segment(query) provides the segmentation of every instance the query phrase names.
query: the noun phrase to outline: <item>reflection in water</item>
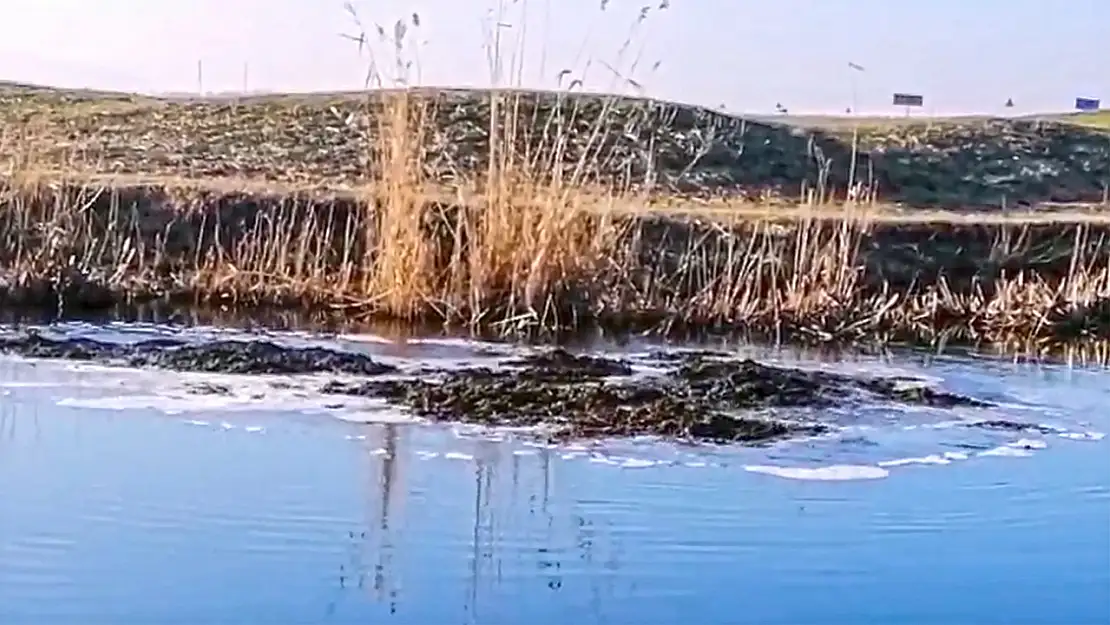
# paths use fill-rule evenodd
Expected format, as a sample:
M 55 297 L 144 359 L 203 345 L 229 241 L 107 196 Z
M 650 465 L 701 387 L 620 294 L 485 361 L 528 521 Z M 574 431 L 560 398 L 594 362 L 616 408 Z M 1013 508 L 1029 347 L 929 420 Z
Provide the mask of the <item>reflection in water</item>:
M 400 512 L 397 508 L 401 505 L 404 489 L 399 476 L 398 439 L 399 433 L 395 424 L 377 428 L 383 453 L 377 450 L 373 451 L 379 459 L 377 481 L 380 486 L 380 502 L 377 527 L 378 533 L 378 559 L 374 568 L 373 590 L 378 601 L 385 601 L 387 597 L 391 613 L 396 613 L 398 597 L 398 589 L 397 580 L 391 575 L 393 554 L 396 542 L 394 534 L 394 525 Z
M 75 407 L 67 398 L 104 395 L 103 375 L 0 362 L 0 622 L 269 622 L 398 623 L 739 622 L 1100 622 L 1110 604 L 1110 541 L 1106 532 L 1108 439 L 941 428 L 927 415 L 860 410 L 843 438 L 784 447 L 696 450 L 633 440 L 586 449 L 546 449 L 524 440 L 475 439 L 465 428 L 357 424 L 281 406 L 234 410 L 200 406 L 196 411 Z M 1103 408 L 1110 397 L 1106 374 L 1016 367 L 995 361 L 939 358 L 927 373 L 1009 403 L 1002 415 L 1072 427 L 1072 434 L 1110 431 Z M 912 462 L 892 468 L 890 479 L 836 484 L 789 481 L 743 470 L 748 465 L 925 459 L 944 450 L 966 452 L 955 462 Z M 976 450 L 1018 450 L 1022 453 L 978 455 Z
M 10 391 L 0 388 L 0 441 L 15 442 L 17 435 L 17 430 L 28 430 L 34 441 L 38 441 L 42 435 L 42 430 L 40 418 L 40 407 L 36 404 L 27 405 L 14 401 L 9 397 Z M 26 436 L 29 432 L 19 432 L 19 436 Z
M 370 528 L 371 536 L 376 535 L 375 547 L 376 557 L 373 574 L 372 590 L 377 602 L 388 602 L 390 614 L 396 614 L 399 582 L 393 569 L 393 555 L 398 541 L 394 534 L 400 512 L 398 508 L 404 495 L 404 485 L 400 476 L 398 445 L 400 433 L 396 425 L 386 425 L 374 428 L 376 437 L 367 436 L 367 441 L 375 440 L 379 445 L 367 450 L 368 457 L 372 458 L 371 465 L 377 469 L 373 478 L 378 501 L 375 512 L 376 522 Z M 364 588 L 364 573 L 360 570 L 358 588 Z
M 488 577 L 487 566 L 491 563 L 493 556 L 493 544 L 492 540 L 494 517 L 489 505 L 492 485 L 491 481 L 494 465 L 480 456 L 475 464 L 475 484 L 471 550 L 470 557 L 470 576 L 468 582 L 468 596 L 464 608 L 471 623 L 479 620 L 479 597 L 483 578 Z
M 399 543 L 400 507 L 404 494 L 404 485 L 400 473 L 399 443 L 403 433 L 393 424 L 366 428 L 363 456 L 368 462 L 366 510 L 364 529 L 351 530 L 346 533 L 350 544 L 346 562 L 340 565 L 338 582 L 341 592 L 352 590 L 369 593 L 374 600 L 388 605 L 390 614 L 396 614 L 399 600 L 399 581 L 393 565 L 393 557 Z M 367 585 L 367 558 L 374 558 L 372 578 Z M 328 604 L 327 615 L 333 615 L 337 607 L 336 600 Z
M 406 464 L 416 462 L 430 470 L 429 480 L 454 480 L 464 472 L 469 493 L 453 493 L 453 497 L 467 497 L 469 507 L 461 518 L 447 512 L 449 503 L 419 498 L 420 516 L 433 516 L 440 531 L 465 542 L 466 572 L 458 587 L 463 593 L 458 602 L 467 623 L 485 622 L 511 608 L 513 597 L 532 588 L 548 593 L 565 590 L 568 572 L 587 586 L 575 587 L 574 593 L 584 593 L 591 613 L 600 617 L 608 598 L 613 596 L 620 561 L 609 522 L 592 520 L 589 505 L 554 506 L 558 452 L 540 448 L 525 456 L 496 441 L 473 440 L 465 460 L 426 459 L 410 440 L 411 429 L 395 425 L 366 425 L 363 457 L 371 490 L 366 502 L 367 513 L 364 528 L 348 532 L 349 555 L 340 567 L 339 585 L 344 594 L 353 591 L 387 608 L 392 616 L 402 608 L 398 562 L 411 557 L 404 550 L 427 548 L 428 544 L 407 545 L 402 534 L 406 524 L 401 509 L 406 496 L 412 497 L 414 484 L 406 483 Z M 327 607 L 329 616 L 339 611 L 335 601 Z M 466 519 L 467 527 L 446 527 Z M 450 570 L 450 562 L 442 562 L 443 570 Z

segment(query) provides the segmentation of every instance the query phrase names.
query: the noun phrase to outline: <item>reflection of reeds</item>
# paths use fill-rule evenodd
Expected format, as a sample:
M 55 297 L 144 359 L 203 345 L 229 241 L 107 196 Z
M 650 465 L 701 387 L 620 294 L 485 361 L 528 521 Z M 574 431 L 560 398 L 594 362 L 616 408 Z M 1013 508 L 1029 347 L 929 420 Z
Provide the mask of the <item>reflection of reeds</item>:
M 480 621 L 480 599 L 485 589 L 485 583 L 492 581 L 491 576 L 499 580 L 500 563 L 495 561 L 496 543 L 496 509 L 491 505 L 494 465 L 483 459 L 478 459 L 474 468 L 474 501 L 472 522 L 471 549 L 469 556 L 469 570 L 467 600 L 465 606 L 471 621 Z
M 369 514 L 366 529 L 349 533 L 355 550 L 349 562 L 340 568 L 340 588 L 352 587 L 359 590 L 373 593 L 378 602 L 388 602 L 391 613 L 395 613 L 399 599 L 399 585 L 393 565 L 394 552 L 398 548 L 399 538 L 398 519 L 401 515 L 400 507 L 405 494 L 398 456 L 400 432 L 394 425 L 375 426 L 371 431 L 379 435 L 368 439 L 380 438 L 365 450 L 374 467 L 370 477 L 370 487 L 374 492 L 369 502 L 373 509 Z M 372 578 L 367 585 L 367 567 L 363 560 L 368 540 L 376 560 L 372 566 Z
M 397 540 L 395 524 L 400 513 L 397 509 L 404 494 L 404 485 L 399 475 L 398 458 L 398 429 L 392 425 L 385 425 L 380 428 L 384 453 L 380 455 L 381 461 L 378 479 L 380 504 L 377 529 L 380 543 L 377 550 L 379 558 L 374 568 L 373 590 L 377 593 L 377 601 L 388 600 L 391 607 L 391 612 L 395 612 L 398 599 L 397 581 L 391 577 L 395 574 L 392 563 Z

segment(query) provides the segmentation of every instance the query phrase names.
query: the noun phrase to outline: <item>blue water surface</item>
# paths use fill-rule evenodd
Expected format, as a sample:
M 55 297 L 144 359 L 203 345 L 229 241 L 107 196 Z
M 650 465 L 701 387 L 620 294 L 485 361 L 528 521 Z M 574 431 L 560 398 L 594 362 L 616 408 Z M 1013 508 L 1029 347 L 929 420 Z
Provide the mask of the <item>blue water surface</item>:
M 80 400 L 148 393 L 169 384 L 161 378 L 53 363 L 4 359 L 0 369 L 0 623 L 546 623 L 670 624 L 675 623 L 1110 624 L 1110 440 L 1094 435 L 1110 429 L 1110 376 L 1100 371 L 1017 365 L 990 359 L 934 359 L 926 366 L 912 354 L 891 365 L 941 378 L 948 387 L 1005 402 L 1024 420 L 1033 415 L 1075 435 L 989 433 L 963 428 L 928 428 L 936 419 L 891 413 L 837 439 L 752 449 L 693 448 L 648 441 L 610 442 L 606 448 L 544 448 L 512 434 L 491 435 L 451 427 L 353 422 L 319 411 L 277 405 L 174 407 L 132 404 L 122 409 Z M 826 481 L 790 479 L 748 470 L 755 465 L 867 464 L 960 449 L 967 457 L 944 464 L 893 465 L 881 479 Z M 977 455 L 1023 437 L 1041 442 L 1021 455 Z

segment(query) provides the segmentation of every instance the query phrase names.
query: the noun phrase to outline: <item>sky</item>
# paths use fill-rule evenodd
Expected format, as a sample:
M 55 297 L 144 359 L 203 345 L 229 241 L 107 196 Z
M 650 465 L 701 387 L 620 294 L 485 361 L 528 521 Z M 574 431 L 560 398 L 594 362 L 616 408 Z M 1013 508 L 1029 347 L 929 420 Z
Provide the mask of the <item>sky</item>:
M 360 29 L 343 0 L 4 0 L 0 32 L 0 79 L 52 85 L 152 93 L 243 90 L 292 91 L 362 89 L 372 63 L 383 82 L 447 86 L 512 86 L 559 88 L 558 73 L 568 70 L 562 86 L 577 78 L 587 90 L 635 93 L 744 113 L 772 113 L 780 103 L 794 114 L 839 114 L 850 108 L 861 114 L 904 114 L 890 103 L 894 91 L 924 95 L 923 114 L 992 114 L 1070 110 L 1076 97 L 1100 98 L 1110 105 L 1110 0 L 607 0 L 545 0 L 491 0 L 350 0 L 367 34 L 366 47 L 343 35 L 357 36 Z M 377 24 L 391 37 L 399 19 L 407 26 L 400 52 L 378 35 Z M 499 35 L 502 69 L 496 71 L 487 50 Z M 410 64 L 406 73 L 395 68 L 397 58 Z M 1002 107 L 1012 97 L 1014 109 Z

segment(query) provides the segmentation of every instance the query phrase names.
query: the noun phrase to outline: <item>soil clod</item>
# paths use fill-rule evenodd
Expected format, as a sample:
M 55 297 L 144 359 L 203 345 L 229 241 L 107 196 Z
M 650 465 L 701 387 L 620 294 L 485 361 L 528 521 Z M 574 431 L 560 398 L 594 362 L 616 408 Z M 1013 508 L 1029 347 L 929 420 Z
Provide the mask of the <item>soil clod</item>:
M 287 347 L 266 341 L 219 341 L 197 344 L 167 338 L 128 343 L 115 343 L 82 338 L 52 339 L 33 332 L 21 336 L 0 339 L 0 352 L 34 358 L 54 358 L 85 361 L 122 366 L 166 369 L 176 371 L 239 374 L 289 374 L 326 373 L 371 376 L 392 372 L 395 367 L 376 361 L 365 355 L 316 347 L 304 348 Z
M 560 349 L 523 360 L 509 361 L 515 369 L 478 368 L 446 371 L 416 379 L 373 380 L 353 383 L 331 382 L 321 390 L 326 393 L 382 398 L 433 421 L 476 423 L 489 426 L 547 426 L 553 439 L 586 439 L 651 435 L 680 439 L 726 442 L 750 442 L 823 433 L 827 426 L 768 409 L 822 407 L 857 401 L 878 400 L 949 407 L 958 405 L 987 406 L 977 400 L 932 389 L 905 391 L 892 380 L 858 378 L 841 374 L 771 366 L 749 360 L 709 360 L 700 354 L 686 355 L 662 375 L 632 376 L 626 364 L 602 358 L 574 356 Z
M 1006 419 L 991 419 L 972 422 L 968 424 L 969 427 L 1014 432 L 1031 432 L 1046 435 L 1050 435 L 1058 432 L 1055 429 L 1039 424 L 1015 421 Z

